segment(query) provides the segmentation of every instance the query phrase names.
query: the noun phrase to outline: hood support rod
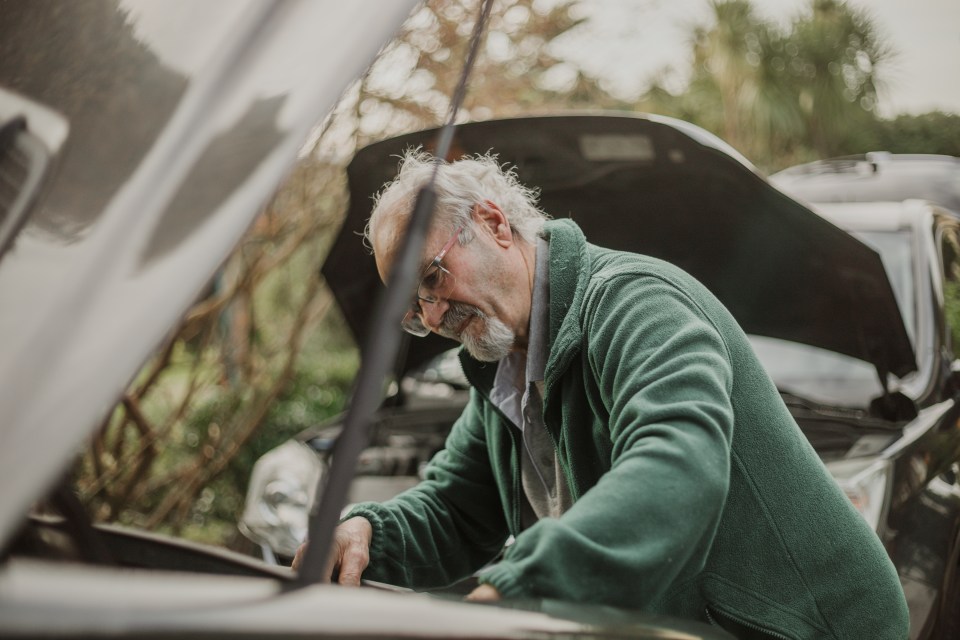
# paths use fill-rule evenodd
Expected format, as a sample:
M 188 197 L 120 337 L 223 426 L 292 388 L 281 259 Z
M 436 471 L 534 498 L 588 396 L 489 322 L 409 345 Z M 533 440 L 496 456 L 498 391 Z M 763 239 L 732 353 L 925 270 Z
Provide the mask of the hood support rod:
M 364 355 L 341 433 L 334 447 L 330 469 L 325 484 L 317 493 L 323 496 L 315 505 L 309 521 L 308 545 L 294 588 L 327 581 L 325 570 L 336 527 L 352 481 L 359 455 L 368 444 L 373 416 L 383 400 L 384 382 L 393 367 L 401 342 L 400 322 L 410 303 L 410 292 L 415 285 L 420 254 L 432 219 L 436 196 L 433 186 L 440 165 L 444 163 L 453 139 L 456 117 L 466 92 L 467 81 L 477 55 L 482 34 L 489 17 L 493 0 L 483 0 L 471 38 L 467 55 L 458 83 L 451 100 L 446 123 L 439 133 L 435 153 L 436 163 L 430 180 L 419 192 L 386 289 L 378 296 L 372 323 L 362 351 Z

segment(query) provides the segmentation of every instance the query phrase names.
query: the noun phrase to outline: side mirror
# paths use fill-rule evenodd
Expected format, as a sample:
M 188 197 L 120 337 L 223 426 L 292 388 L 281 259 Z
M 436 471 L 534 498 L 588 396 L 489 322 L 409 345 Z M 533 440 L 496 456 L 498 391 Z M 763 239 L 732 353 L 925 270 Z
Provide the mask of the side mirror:
M 900 422 L 912 420 L 917 417 L 918 411 L 915 402 L 900 391 L 895 391 L 875 398 L 870 402 L 869 409 L 869 414 L 889 421 Z

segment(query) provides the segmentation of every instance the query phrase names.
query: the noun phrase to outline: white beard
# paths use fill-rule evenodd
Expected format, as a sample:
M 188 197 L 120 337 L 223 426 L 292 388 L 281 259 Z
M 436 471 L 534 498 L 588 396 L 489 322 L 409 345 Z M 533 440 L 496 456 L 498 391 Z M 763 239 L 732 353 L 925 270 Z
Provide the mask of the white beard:
M 481 316 L 481 320 L 485 323 L 485 330 L 477 336 L 465 332 L 461 337 L 462 342 L 469 354 L 478 360 L 488 362 L 496 362 L 506 357 L 513 348 L 516 337 L 513 331 L 498 319 Z
M 513 348 L 516 338 L 515 333 L 503 322 L 497 318 L 489 317 L 475 306 L 459 303 L 450 303 L 450 307 L 443 317 L 443 324 L 438 331 L 441 335 L 460 341 L 471 356 L 478 360 L 488 362 L 496 362 L 506 357 Z M 471 316 L 485 323 L 484 331 L 476 336 L 465 332 L 459 336 L 454 332 Z

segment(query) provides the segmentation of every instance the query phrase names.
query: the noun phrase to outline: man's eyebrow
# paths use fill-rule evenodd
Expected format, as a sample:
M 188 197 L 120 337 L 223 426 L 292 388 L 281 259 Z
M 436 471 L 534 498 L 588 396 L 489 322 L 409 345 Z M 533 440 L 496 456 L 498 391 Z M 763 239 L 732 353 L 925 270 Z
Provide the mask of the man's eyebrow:
M 417 273 L 421 276 L 423 276 L 428 268 L 433 265 L 436 259 L 436 256 L 433 257 L 426 260 L 418 267 Z
M 419 274 L 423 275 L 428 268 L 433 265 L 437 262 L 437 257 L 438 257 L 435 253 L 432 257 L 422 263 L 418 271 Z

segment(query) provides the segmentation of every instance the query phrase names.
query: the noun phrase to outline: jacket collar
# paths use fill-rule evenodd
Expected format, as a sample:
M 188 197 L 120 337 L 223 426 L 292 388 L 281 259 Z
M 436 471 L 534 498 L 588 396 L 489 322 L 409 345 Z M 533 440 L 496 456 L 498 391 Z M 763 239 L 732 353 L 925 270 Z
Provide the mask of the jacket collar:
M 549 243 L 549 275 L 550 279 L 549 312 L 549 354 L 546 368 L 544 401 L 546 402 L 553 383 L 566 368 L 572 358 L 578 353 L 582 334 L 579 316 L 579 311 L 590 275 L 590 262 L 585 238 L 577 225 L 572 220 L 565 219 L 546 222 L 542 233 Z M 465 374 L 471 385 L 487 398 L 493 385 L 498 363 L 479 362 L 461 348 L 459 356 Z

